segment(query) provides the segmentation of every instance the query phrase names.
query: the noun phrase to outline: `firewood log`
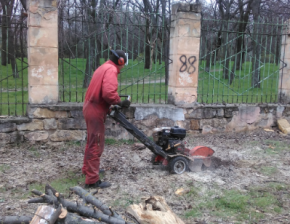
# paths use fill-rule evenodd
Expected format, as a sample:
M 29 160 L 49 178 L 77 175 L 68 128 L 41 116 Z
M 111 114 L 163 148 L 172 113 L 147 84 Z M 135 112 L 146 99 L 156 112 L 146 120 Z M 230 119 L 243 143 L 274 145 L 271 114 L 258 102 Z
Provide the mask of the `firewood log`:
M 63 221 L 58 220 L 55 224 L 105 224 L 105 222 L 101 222 L 90 220 L 87 219 L 87 220 L 80 216 L 74 213 L 68 213 L 66 217 Z
M 30 224 L 37 224 L 41 223 L 46 224 L 54 224 L 58 218 L 61 212 L 61 206 L 60 206 L 56 209 L 55 209 L 52 207 L 45 205 L 41 205 L 43 206 L 39 206 L 35 214 L 35 215 L 31 221 Z
M 89 203 L 93 205 L 94 205 L 105 214 L 109 215 L 116 218 L 122 219 L 120 216 L 106 205 L 99 200 L 95 197 L 90 194 L 90 193 L 78 186 L 76 186 L 69 189 L 71 190 L 78 195 L 83 199 L 85 203 Z
M 32 217 L 28 216 L 0 216 L 0 223 L 3 224 L 29 224 L 32 219 Z

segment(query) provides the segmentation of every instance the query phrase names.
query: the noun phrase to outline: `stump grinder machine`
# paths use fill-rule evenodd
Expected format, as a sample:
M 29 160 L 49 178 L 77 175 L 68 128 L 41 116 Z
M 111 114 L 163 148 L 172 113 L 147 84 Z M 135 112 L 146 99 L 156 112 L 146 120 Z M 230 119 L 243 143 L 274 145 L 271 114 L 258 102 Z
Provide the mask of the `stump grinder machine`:
M 155 128 L 153 131 L 153 141 L 149 138 L 141 131 L 126 119 L 125 115 L 120 111 L 121 107 L 116 105 L 110 108 L 109 116 L 117 122 L 142 143 L 150 150 L 153 152 L 152 156 L 151 161 L 154 165 L 163 165 L 167 167 L 171 173 L 176 174 L 181 174 L 186 171 L 190 170 L 194 171 L 197 170 L 201 170 L 201 167 L 204 166 L 209 167 L 211 164 L 211 157 L 215 151 L 210 148 L 205 146 L 197 146 L 192 149 L 189 149 L 185 147 L 186 142 L 183 140 L 186 136 L 186 130 L 177 126 L 171 127 L 165 127 Z M 128 99 L 131 97 L 129 95 Z

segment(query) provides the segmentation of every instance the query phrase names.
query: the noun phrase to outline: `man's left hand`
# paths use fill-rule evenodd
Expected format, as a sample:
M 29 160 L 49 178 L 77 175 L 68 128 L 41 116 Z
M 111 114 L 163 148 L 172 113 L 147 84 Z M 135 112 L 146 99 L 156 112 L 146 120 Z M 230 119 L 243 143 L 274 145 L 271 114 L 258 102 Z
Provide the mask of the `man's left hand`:
M 121 101 L 118 105 L 122 107 L 123 108 L 128 108 L 130 106 L 131 102 L 130 101 L 126 99 L 126 100 Z

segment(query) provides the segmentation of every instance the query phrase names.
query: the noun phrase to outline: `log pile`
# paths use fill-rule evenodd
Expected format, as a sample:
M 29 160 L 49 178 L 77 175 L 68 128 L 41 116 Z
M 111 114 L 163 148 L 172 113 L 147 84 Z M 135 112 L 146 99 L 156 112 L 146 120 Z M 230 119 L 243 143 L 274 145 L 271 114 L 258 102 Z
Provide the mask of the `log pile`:
M 34 198 L 29 200 L 28 203 L 45 203 L 51 206 L 43 205 L 39 206 L 34 216 L 35 217 L 21 216 L 10 216 L 0 217 L 0 224 L 35 224 L 39 223 L 46 224 L 97 224 L 103 223 L 114 224 L 135 224 L 134 223 L 125 221 L 119 214 L 103 203 L 91 194 L 82 188 L 78 186 L 76 186 L 69 189 L 83 199 L 82 200 L 82 203 L 69 201 L 67 200 L 58 192 L 49 185 L 46 185 L 45 189 L 45 193 L 36 190 L 32 190 L 32 193 L 40 197 Z
M 64 199 L 63 195 L 58 192 L 49 185 L 46 185 L 45 189 L 45 193 L 36 190 L 32 190 L 32 193 L 39 197 L 30 199 L 27 203 L 43 203 L 38 208 L 33 217 L 25 216 L 8 216 L 0 217 L 0 224 L 99 224 L 101 223 L 114 224 L 184 224 L 184 222 L 173 213 L 162 197 L 158 196 L 152 196 L 148 198 L 143 198 L 142 202 L 138 205 L 130 205 L 125 215 L 129 216 L 125 218 L 121 216 L 99 200 L 91 194 L 79 186 L 72 187 L 70 190 L 81 198 L 82 202 L 74 201 L 74 202 Z M 129 217 L 130 223 L 128 220 Z

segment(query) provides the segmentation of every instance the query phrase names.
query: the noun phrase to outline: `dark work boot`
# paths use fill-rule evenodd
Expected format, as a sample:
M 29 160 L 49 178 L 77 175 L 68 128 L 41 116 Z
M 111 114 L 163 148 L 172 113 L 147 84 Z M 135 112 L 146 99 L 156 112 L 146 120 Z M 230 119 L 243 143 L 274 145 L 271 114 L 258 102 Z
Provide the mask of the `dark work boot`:
M 111 186 L 112 185 L 108 182 L 104 182 L 106 181 L 102 182 L 101 180 L 98 180 L 96 183 L 92 184 L 85 184 L 85 188 L 107 188 Z

